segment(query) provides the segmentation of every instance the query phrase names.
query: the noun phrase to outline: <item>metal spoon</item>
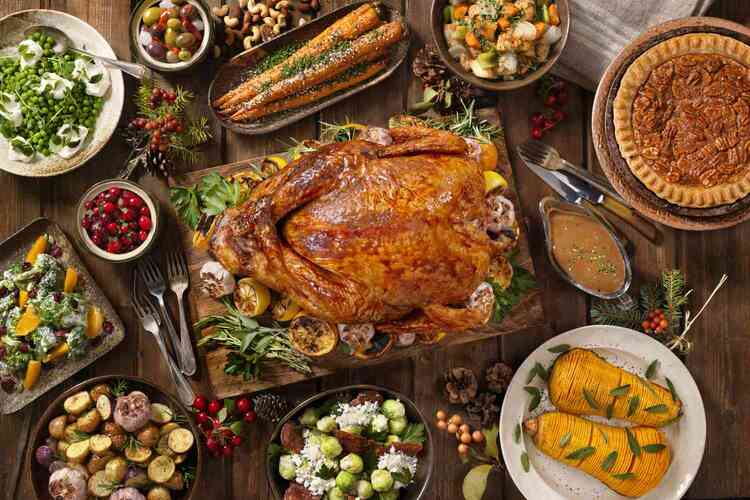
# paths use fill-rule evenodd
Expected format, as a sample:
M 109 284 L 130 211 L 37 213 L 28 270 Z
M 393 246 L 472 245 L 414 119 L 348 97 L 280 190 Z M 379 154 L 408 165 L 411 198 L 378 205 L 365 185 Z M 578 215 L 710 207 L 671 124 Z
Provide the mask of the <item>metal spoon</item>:
M 151 70 L 140 64 L 121 61 L 105 57 L 99 56 L 75 47 L 71 39 L 62 31 L 54 27 L 39 25 L 34 25 L 29 27 L 24 31 L 24 35 L 28 37 L 32 34 L 39 32 L 51 37 L 56 43 L 62 47 L 63 51 L 70 50 L 75 52 L 92 58 L 114 68 L 119 69 L 124 72 L 139 79 L 150 78 L 153 76 Z

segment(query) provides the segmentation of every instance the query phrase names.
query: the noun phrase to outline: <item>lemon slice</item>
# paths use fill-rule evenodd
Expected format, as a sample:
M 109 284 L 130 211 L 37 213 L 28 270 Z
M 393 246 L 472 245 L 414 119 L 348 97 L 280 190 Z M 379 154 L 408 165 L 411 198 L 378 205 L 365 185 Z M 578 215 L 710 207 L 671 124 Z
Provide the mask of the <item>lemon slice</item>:
M 284 157 L 276 155 L 272 155 L 265 158 L 266 161 L 269 161 L 273 163 L 280 169 L 281 169 L 287 166 L 288 162 Z
M 513 275 L 513 268 L 508 259 L 502 256 L 497 256 L 491 261 L 489 271 L 489 277 L 497 283 L 501 288 L 503 290 L 507 289 L 511 283 Z
M 275 320 L 282 322 L 290 321 L 296 317 L 301 310 L 300 306 L 288 296 L 284 295 L 273 306 L 272 311 L 272 315 Z
M 244 314 L 249 317 L 254 317 L 263 314 L 270 304 L 270 292 L 268 288 L 251 278 L 243 278 L 237 284 L 234 294 L 234 301 L 237 308 Z
M 317 357 L 330 353 L 337 345 L 339 336 L 336 328 L 333 324 L 308 316 L 299 316 L 293 320 L 288 329 L 289 338 L 295 348 L 308 356 Z
M 485 181 L 485 192 L 488 193 L 493 191 L 499 188 L 507 188 L 508 184 L 506 180 L 502 175 L 497 172 L 490 170 L 485 170 L 483 173 Z

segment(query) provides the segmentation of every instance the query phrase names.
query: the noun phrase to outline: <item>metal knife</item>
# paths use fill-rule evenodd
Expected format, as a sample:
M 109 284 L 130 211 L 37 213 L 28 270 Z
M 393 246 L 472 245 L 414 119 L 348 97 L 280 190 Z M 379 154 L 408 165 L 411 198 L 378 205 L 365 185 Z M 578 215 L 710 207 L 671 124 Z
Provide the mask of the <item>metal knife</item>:
M 587 207 L 601 216 L 596 207 L 600 206 L 627 223 L 652 243 L 658 244 L 659 238 L 659 233 L 655 226 L 639 217 L 635 217 L 631 209 L 606 194 L 596 187 L 581 179 L 560 171 L 549 170 L 536 164 L 519 151 L 519 154 L 527 167 L 539 177 L 566 201 Z

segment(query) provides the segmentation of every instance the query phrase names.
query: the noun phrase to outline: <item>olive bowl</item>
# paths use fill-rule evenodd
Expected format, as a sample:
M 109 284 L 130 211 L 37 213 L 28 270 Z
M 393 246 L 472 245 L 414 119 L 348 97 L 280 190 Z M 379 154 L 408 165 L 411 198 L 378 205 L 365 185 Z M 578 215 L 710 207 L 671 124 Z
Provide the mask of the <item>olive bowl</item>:
M 444 8 L 453 3 L 449 0 L 433 0 L 431 7 L 431 29 L 434 43 L 441 59 L 454 74 L 476 87 L 491 91 L 503 91 L 514 90 L 531 84 L 546 74 L 554 65 L 559 58 L 567 42 L 571 21 L 569 0 L 558 0 L 554 2 L 558 6 L 562 36 L 558 42 L 551 49 L 548 59 L 534 71 L 522 78 L 510 80 L 496 80 L 477 77 L 470 71 L 465 70 L 449 53 L 449 48 L 445 38 L 443 29 L 444 17 Z
M 195 485 L 201 482 L 203 462 L 203 454 L 201 438 L 201 433 L 194 421 L 189 410 L 163 388 L 156 385 L 140 377 L 125 375 L 107 375 L 93 378 L 80 383 L 69 389 L 56 398 L 46 409 L 37 422 L 29 441 L 30 446 L 26 454 L 26 470 L 37 500 L 54 500 L 48 492 L 48 482 L 50 474 L 46 468 L 35 461 L 35 451 L 39 446 L 44 445 L 49 433 L 48 426 L 51 420 L 57 416 L 64 414 L 63 403 L 69 396 L 85 390 L 89 390 L 99 384 L 113 385 L 124 381 L 127 385 L 127 391 L 139 390 L 145 393 L 151 402 L 165 404 L 174 411 L 181 424 L 192 432 L 195 438 L 195 443 L 184 463 L 188 467 L 194 470 L 194 476 L 187 487 L 181 491 L 172 491 L 172 500 L 192 500 L 197 498 Z
M 268 443 L 266 451 L 266 474 L 274 500 L 283 500 L 286 488 L 289 483 L 278 474 L 278 457 L 274 458 L 271 449 L 272 445 L 279 445 L 281 430 L 284 425 L 291 420 L 300 417 L 306 409 L 331 398 L 336 398 L 348 401 L 352 399 L 359 393 L 365 391 L 376 391 L 387 398 L 400 400 L 405 405 L 407 420 L 414 422 L 423 423 L 425 431 L 425 440 L 423 453 L 419 458 L 419 466 L 412 485 L 399 496 L 399 500 L 417 500 L 429 498 L 427 492 L 431 481 L 435 458 L 432 434 L 428 422 L 413 401 L 402 394 L 384 387 L 364 384 L 359 384 L 332 389 L 316 394 L 300 403 L 279 421 Z

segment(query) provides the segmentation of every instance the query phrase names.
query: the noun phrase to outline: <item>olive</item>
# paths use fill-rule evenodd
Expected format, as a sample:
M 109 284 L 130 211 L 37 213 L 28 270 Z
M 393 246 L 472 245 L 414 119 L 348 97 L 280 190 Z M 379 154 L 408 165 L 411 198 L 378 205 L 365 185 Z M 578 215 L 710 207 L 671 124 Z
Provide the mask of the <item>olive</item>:
M 186 49 L 181 49 L 178 56 L 181 61 L 188 61 L 192 56 L 193 55 L 191 51 Z
M 143 23 L 149 26 L 153 25 L 157 23 L 162 12 L 162 8 L 158 7 L 153 7 L 146 9 L 143 15 Z
M 154 58 L 159 60 L 163 60 L 165 56 L 165 51 L 164 47 L 160 43 L 156 42 L 152 42 L 147 46 L 146 50 L 148 54 Z
M 194 35 L 190 33 L 182 33 L 177 37 L 176 42 L 177 46 L 184 49 L 192 47 L 195 43 L 196 40 Z
M 180 8 L 180 16 L 189 19 L 194 17 L 198 14 L 195 8 L 192 4 L 186 4 Z
M 171 63 L 175 63 L 179 61 L 179 58 L 178 53 L 174 53 L 176 52 L 169 50 L 166 54 L 166 58 L 167 62 Z
M 179 34 L 175 29 L 168 28 L 164 35 L 164 40 L 165 44 L 169 47 L 175 47 Z
M 177 18 L 171 18 L 166 23 L 167 27 L 176 31 L 182 31 L 182 26 L 181 21 Z

